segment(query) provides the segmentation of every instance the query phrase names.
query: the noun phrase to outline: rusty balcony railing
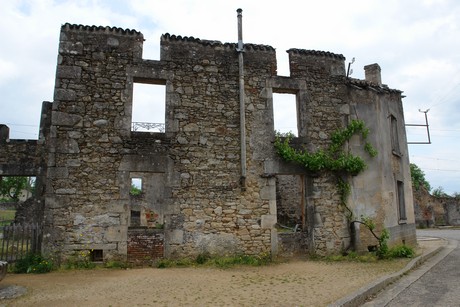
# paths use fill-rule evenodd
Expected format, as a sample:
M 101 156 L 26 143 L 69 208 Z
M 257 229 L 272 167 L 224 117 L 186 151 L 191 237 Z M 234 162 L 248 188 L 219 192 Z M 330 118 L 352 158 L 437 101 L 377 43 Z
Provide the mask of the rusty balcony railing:
M 151 130 L 155 132 L 155 131 L 163 133 L 165 132 L 165 124 L 163 123 L 158 123 L 140 122 L 132 122 L 131 132 L 132 131 L 145 131 L 145 130 L 149 131 Z

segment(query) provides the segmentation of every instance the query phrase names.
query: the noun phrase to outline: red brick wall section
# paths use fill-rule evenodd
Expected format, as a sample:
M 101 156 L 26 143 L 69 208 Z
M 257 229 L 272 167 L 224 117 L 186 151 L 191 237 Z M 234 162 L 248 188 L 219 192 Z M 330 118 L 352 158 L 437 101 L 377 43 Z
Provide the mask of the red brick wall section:
M 128 234 L 127 250 L 128 262 L 137 265 L 144 265 L 151 264 L 153 260 L 159 259 L 163 258 L 164 254 L 164 231 L 161 229 L 156 229 L 140 228 L 138 229 L 129 229 Z

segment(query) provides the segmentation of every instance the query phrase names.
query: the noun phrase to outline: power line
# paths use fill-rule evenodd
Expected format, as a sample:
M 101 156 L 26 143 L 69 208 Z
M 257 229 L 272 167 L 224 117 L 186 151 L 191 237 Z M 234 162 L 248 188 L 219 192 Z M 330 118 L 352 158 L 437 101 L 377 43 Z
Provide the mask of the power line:
M 427 157 L 419 156 L 411 155 L 411 157 L 424 159 L 437 160 L 449 161 L 456 162 L 460 162 L 459 160 L 445 159 L 433 157 Z
M 428 168 L 420 167 L 424 170 L 440 171 L 453 172 L 460 172 L 460 170 L 452 170 L 440 169 L 436 169 Z
M 437 99 L 438 101 L 437 103 L 433 104 L 430 108 L 430 109 L 433 107 L 438 106 L 445 103 L 450 102 L 448 98 L 456 91 L 456 88 L 460 86 L 460 82 L 456 83 L 458 84 L 455 84 L 446 91 L 445 92 L 441 99 Z

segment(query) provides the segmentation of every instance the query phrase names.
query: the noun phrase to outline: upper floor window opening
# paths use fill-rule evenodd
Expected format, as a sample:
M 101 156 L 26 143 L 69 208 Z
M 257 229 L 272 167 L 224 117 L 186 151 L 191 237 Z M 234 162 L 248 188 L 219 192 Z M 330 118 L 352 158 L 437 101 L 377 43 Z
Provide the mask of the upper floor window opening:
M 297 98 L 297 94 L 285 93 L 273 93 L 273 103 L 274 125 L 275 131 L 283 133 L 287 133 L 291 132 L 296 137 L 299 135 L 298 130 Z
M 139 83 L 135 82 L 133 85 L 133 98 L 131 131 L 144 132 L 165 132 L 165 110 L 166 98 L 165 100 L 166 86 L 163 84 Z
M 390 115 L 390 125 L 391 133 L 390 131 L 391 137 L 392 149 L 393 153 L 397 155 L 401 155 L 400 146 L 399 134 L 398 123 L 396 118 L 394 115 Z

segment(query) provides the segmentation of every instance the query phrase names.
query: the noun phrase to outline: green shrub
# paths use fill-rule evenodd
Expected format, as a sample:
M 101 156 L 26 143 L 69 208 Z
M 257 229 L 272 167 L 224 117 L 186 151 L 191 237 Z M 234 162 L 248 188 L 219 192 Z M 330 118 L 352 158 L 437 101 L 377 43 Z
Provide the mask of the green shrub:
M 207 253 L 201 253 L 203 254 L 199 254 L 196 258 L 196 260 L 195 260 L 197 264 L 203 264 L 207 262 L 210 258 L 210 255 Z
M 188 258 L 182 258 L 180 259 L 174 259 L 176 260 L 170 259 L 161 259 L 157 261 L 156 262 L 156 267 L 159 268 L 181 267 L 183 267 L 194 266 L 196 263 L 196 259 L 195 261 Z
M 53 268 L 53 263 L 49 260 L 38 254 L 28 253 L 23 259 L 17 260 L 14 265 L 13 272 L 16 273 L 45 273 L 50 272 Z
M 331 261 L 335 262 L 339 261 L 358 262 L 366 263 L 371 262 L 375 262 L 377 261 L 377 257 L 372 253 L 368 253 L 361 255 L 354 251 L 351 251 L 347 253 L 349 254 L 341 255 L 334 255 L 328 256 L 324 259 L 327 261 Z M 316 260 L 322 260 L 325 258 L 320 258 Z
M 415 253 L 414 249 L 408 246 L 404 245 L 397 245 L 399 246 L 395 246 L 389 249 L 387 255 L 388 258 L 413 258 L 415 255 Z
M 95 263 L 91 261 L 91 250 L 81 250 L 79 251 L 75 251 L 73 255 L 68 258 L 64 265 L 65 270 L 66 269 L 92 269 L 96 267 Z
M 130 195 L 137 196 L 141 195 L 142 194 L 142 190 L 134 185 L 133 183 L 131 186 L 130 193 Z

